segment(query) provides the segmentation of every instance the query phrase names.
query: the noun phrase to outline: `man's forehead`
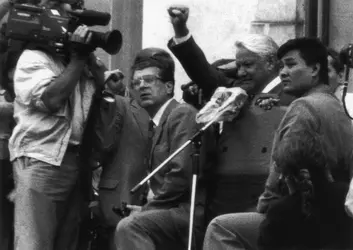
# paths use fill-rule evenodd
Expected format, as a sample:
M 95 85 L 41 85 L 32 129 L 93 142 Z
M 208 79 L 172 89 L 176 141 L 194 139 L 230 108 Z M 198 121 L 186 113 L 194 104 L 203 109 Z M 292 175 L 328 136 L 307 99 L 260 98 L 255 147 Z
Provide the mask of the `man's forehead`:
M 290 50 L 292 51 L 288 51 L 281 59 L 281 60 L 286 61 L 293 60 L 302 59 L 300 52 L 297 50 Z
M 160 73 L 160 69 L 156 67 L 146 67 L 148 68 L 139 69 L 135 70 L 134 73 L 133 77 L 136 78 L 147 75 L 158 75 Z

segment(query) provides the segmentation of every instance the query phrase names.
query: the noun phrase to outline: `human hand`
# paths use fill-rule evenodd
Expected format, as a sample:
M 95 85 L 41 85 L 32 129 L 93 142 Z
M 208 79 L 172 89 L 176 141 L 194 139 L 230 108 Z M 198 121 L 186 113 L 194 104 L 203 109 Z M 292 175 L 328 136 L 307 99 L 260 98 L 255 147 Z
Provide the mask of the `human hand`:
M 113 80 L 111 81 L 118 82 L 123 80 L 125 76 L 124 75 L 120 69 L 114 69 L 116 70 L 106 71 L 104 72 L 105 80 L 106 81 Z
M 75 31 L 72 34 L 68 34 L 70 35 L 70 44 L 71 56 L 74 57 L 82 57 L 87 58 L 91 56 L 91 52 L 93 52 L 95 48 L 91 45 L 89 44 L 91 40 L 92 36 L 92 32 L 90 32 L 87 26 L 83 25 L 77 27 Z
M 118 69 L 110 71 L 105 71 L 104 73 L 106 89 L 116 95 L 122 95 L 125 91 L 126 88 L 124 82 L 123 82 L 125 75 Z
M 185 6 L 181 5 L 173 5 L 168 8 L 168 10 L 169 16 L 175 32 L 175 36 L 178 37 L 182 37 L 186 36 L 189 32 L 189 31 L 186 24 L 189 16 L 189 8 Z

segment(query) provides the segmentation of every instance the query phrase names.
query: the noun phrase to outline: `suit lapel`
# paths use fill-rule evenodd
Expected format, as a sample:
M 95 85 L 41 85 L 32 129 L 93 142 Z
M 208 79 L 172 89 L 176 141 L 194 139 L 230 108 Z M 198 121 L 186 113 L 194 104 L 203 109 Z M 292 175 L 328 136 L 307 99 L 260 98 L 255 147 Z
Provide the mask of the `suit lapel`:
M 148 127 L 149 117 L 147 113 L 144 109 L 139 106 L 135 100 L 131 100 L 130 104 L 132 113 L 136 121 L 139 128 L 141 134 L 145 140 L 146 144 L 147 143 L 148 131 Z
M 151 153 L 153 152 L 156 145 L 162 133 L 164 125 L 166 122 L 168 117 L 171 112 L 178 104 L 178 102 L 177 101 L 173 99 L 168 105 L 163 114 L 160 121 L 158 126 L 156 128 L 153 138 L 152 144 Z

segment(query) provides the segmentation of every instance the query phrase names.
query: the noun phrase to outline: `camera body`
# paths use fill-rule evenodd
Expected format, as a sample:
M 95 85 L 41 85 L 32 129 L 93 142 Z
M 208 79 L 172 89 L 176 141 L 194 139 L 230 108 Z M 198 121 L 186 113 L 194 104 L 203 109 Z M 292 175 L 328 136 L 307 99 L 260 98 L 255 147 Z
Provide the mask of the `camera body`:
M 5 29 L 5 36 L 10 42 L 19 41 L 30 43 L 42 46 L 55 51 L 55 53 L 64 54 L 68 44 L 69 44 L 69 33 L 73 33 L 78 26 L 84 24 L 88 26 L 99 25 L 107 25 L 110 20 L 110 14 L 93 11 L 87 11 L 83 10 L 80 12 L 69 12 L 68 15 L 63 15 L 56 9 L 51 9 L 35 5 L 25 4 L 15 4 L 11 9 Z M 115 54 L 119 52 L 122 44 L 122 36 L 118 29 L 104 33 L 100 32 L 90 31 L 92 34 L 90 45 L 104 49 L 108 54 Z
M 68 32 L 73 28 L 73 24 L 70 18 L 61 16 L 57 9 L 47 9 L 33 5 L 19 4 L 21 5 L 16 5 L 11 9 L 6 27 L 5 36 L 11 40 L 18 40 L 41 45 L 49 48 L 53 48 L 57 53 L 62 53 L 68 40 Z

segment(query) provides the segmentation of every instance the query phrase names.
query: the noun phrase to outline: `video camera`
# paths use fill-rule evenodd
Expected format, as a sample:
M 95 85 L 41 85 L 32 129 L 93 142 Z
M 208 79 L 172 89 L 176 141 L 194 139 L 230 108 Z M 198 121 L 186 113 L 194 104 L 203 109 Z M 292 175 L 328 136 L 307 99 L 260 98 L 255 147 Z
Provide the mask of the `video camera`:
M 79 25 L 83 25 L 92 26 L 97 25 L 104 26 L 109 24 L 111 18 L 111 14 L 90 10 L 78 10 L 66 11 L 69 13 L 64 16 L 56 9 L 51 9 L 29 4 L 15 4 L 11 9 L 5 29 L 5 35 L 9 42 L 18 41 L 26 42 L 38 45 L 50 49 L 54 49 L 55 53 L 64 54 L 67 49 L 67 45 L 70 43 L 69 38 L 69 33 L 73 33 Z M 98 47 L 110 54 L 116 54 L 120 51 L 122 43 L 122 36 L 119 30 L 115 30 L 109 31 L 104 33 L 90 30 L 92 34 L 90 44 L 96 48 Z

